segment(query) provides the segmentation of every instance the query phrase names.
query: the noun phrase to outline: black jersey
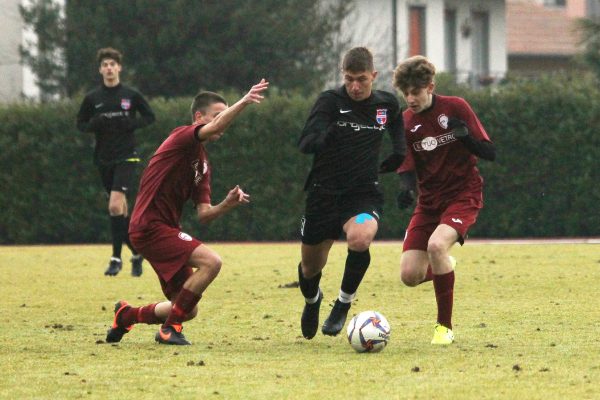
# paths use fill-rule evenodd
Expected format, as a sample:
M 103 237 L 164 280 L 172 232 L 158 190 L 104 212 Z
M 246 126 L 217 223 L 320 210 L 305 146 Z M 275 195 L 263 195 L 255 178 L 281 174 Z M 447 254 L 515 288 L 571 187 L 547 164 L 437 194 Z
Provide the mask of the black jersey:
M 337 89 L 325 91 L 321 93 L 312 109 L 302 132 L 299 142 L 300 150 L 304 153 L 314 153 L 313 165 L 305 185 L 305 190 L 318 186 L 325 190 L 344 192 L 377 185 L 378 177 L 379 155 L 383 136 L 386 132 L 390 135 L 394 153 L 404 156 L 407 150 L 404 137 L 402 113 L 396 97 L 389 92 L 373 90 L 371 96 L 362 101 L 354 101 L 348 95 L 344 86 Z
M 87 132 L 94 132 L 96 141 L 94 156 L 95 162 L 100 165 L 113 164 L 137 157 L 136 152 L 134 130 L 151 124 L 155 119 L 153 111 L 139 92 L 122 84 L 111 87 L 102 85 L 85 96 L 77 116 L 77 126 L 80 131 Z

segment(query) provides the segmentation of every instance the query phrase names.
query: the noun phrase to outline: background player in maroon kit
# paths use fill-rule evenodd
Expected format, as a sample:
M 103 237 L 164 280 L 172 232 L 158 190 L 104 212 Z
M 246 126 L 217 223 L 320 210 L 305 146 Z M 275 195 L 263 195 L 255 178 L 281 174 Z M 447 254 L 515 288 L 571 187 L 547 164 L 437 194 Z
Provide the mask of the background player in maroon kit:
M 214 141 L 221 137 L 234 118 L 249 104 L 260 103 L 263 98 L 261 93 L 269 87 L 264 79 L 251 88 L 249 92 L 231 107 L 227 107 L 225 99 L 213 92 L 202 92 L 195 97 L 191 109 L 193 125 L 177 127 L 156 151 L 143 174 L 135 207 L 132 214 L 129 233 L 132 244 L 151 264 L 159 278 L 163 292 L 169 301 L 134 308 L 124 301 L 116 302 L 114 321 L 107 334 L 106 342 L 119 342 L 135 323 L 157 324 L 163 322 L 155 337 L 156 341 L 163 344 L 186 345 L 190 344 L 182 334 L 182 322 L 194 318 L 197 312 L 197 305 L 204 291 L 220 272 L 221 262 L 219 255 L 198 240 L 181 231 L 179 224 L 184 203 L 189 199 L 194 202 L 200 222 L 207 223 L 231 210 L 238 205 L 249 202 L 249 196 L 238 185 L 231 189 L 222 203 L 212 206 L 210 182 L 211 170 L 204 145 L 205 141 Z
M 401 279 L 407 286 L 415 286 L 429 280 L 433 280 L 438 310 L 438 314 L 432 344 L 451 344 L 454 340 L 451 321 L 453 302 L 454 276 L 454 266 L 449 255 L 450 248 L 457 242 L 463 244 L 470 226 L 474 224 L 478 214 L 483 205 L 482 191 L 483 181 L 476 166 L 478 157 L 491 161 L 495 160 L 495 148 L 469 104 L 462 98 L 434 94 L 435 66 L 424 56 L 414 56 L 401 63 L 394 71 L 393 85 L 404 95 L 408 108 L 403 114 L 406 139 L 408 150 L 406 159 L 398 171 L 404 184 L 398 199 L 399 206 L 406 206 L 413 202 L 410 195 L 415 172 L 418 189 L 418 201 L 406 232 L 401 260 Z

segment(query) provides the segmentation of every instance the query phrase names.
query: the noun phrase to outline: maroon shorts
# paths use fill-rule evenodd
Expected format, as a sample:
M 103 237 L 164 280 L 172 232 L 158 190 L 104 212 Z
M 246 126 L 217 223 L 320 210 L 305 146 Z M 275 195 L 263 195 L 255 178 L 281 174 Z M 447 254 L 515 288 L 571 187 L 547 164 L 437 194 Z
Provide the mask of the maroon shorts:
M 455 229 L 459 235 L 458 241 L 462 245 L 467 235 L 468 230 L 476 221 L 479 212 L 483 205 L 482 197 L 480 192 L 476 193 L 467 193 L 457 196 L 446 208 L 439 210 L 432 210 L 424 209 L 417 205 L 409 223 L 406 233 L 403 245 L 403 250 L 420 250 L 427 251 L 429 239 L 439 224 L 448 225 Z
M 202 242 L 175 228 L 162 224 L 157 223 L 150 226 L 143 231 L 129 233 L 129 238 L 133 246 L 152 266 L 159 278 L 163 292 L 168 299 L 177 294 L 187 279 L 193 272 L 192 268 L 187 264 L 192 253 Z

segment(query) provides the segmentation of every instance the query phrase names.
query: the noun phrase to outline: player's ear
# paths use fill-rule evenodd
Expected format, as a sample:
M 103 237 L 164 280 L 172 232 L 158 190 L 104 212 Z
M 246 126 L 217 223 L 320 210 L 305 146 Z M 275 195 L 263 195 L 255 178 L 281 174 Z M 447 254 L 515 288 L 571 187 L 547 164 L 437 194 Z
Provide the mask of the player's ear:
M 432 94 L 434 90 L 435 86 L 435 84 L 432 80 L 426 87 L 427 94 Z
M 196 111 L 194 114 L 194 123 L 200 122 L 201 121 L 204 115 L 201 111 Z
M 378 72 L 379 71 L 374 71 L 373 70 L 372 75 L 373 80 L 375 80 L 376 76 L 377 78 Z

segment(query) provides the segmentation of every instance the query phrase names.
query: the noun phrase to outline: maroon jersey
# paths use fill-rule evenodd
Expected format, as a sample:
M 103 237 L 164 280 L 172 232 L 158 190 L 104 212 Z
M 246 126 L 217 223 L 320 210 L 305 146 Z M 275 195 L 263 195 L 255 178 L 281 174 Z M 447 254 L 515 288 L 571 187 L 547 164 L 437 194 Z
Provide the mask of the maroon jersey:
M 169 136 L 159 147 L 151 159 L 143 174 L 134 209 L 131 218 L 129 232 L 138 232 L 144 230 L 150 223 L 159 222 L 178 229 L 184 203 L 191 198 L 195 205 L 203 203 L 210 204 L 211 196 L 210 180 L 211 176 L 211 171 L 204 146 L 197 138 L 196 132 L 202 125 L 181 126 L 173 130 Z
M 408 149 L 406 159 L 398 172 L 416 170 L 419 194 L 418 203 L 424 209 L 437 209 L 448 204 L 456 195 L 466 192 L 481 192 L 483 181 L 476 166 L 478 159 L 458 140 L 453 136 L 448 127 L 448 118 L 456 118 L 465 122 L 471 136 L 477 140 L 491 141 L 477 117 L 467 102 L 463 99 L 458 97 L 434 95 L 431 107 L 417 114 L 409 108 L 403 112 L 406 141 Z

